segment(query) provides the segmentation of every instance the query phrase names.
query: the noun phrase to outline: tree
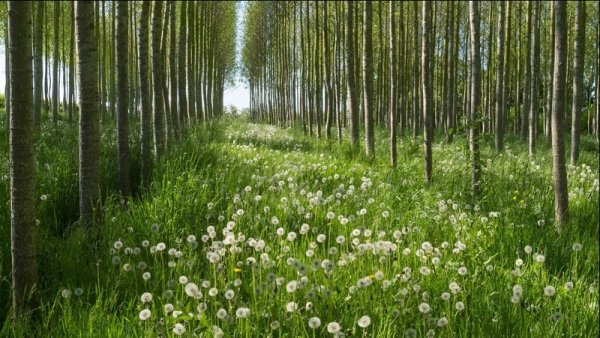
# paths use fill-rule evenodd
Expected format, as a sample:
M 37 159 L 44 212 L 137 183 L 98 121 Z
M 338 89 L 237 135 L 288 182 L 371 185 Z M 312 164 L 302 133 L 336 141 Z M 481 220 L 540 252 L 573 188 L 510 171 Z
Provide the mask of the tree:
M 59 96 L 58 91 L 59 79 L 58 75 L 59 57 L 59 30 L 60 2 L 56 1 L 54 4 L 54 44 L 53 65 L 52 80 L 53 78 L 52 87 L 52 116 L 53 124 L 56 125 L 58 118 L 58 98 Z
M 82 1 L 76 1 L 76 31 L 78 66 L 80 111 L 79 130 L 79 196 L 80 216 L 86 224 L 92 225 L 94 221 L 95 206 L 99 196 L 98 192 L 99 184 L 100 144 L 98 98 L 98 75 L 97 43 L 94 26 L 94 6 L 92 2 Z
M 423 33 L 422 44 L 421 62 L 422 72 L 422 81 L 424 129 L 424 149 L 425 171 L 425 180 L 430 185 L 432 178 L 432 164 L 433 114 L 433 87 L 432 89 L 433 70 L 431 66 L 431 52 L 430 48 L 432 12 L 432 2 L 428 1 L 423 1 L 422 20 Z
M 540 3 L 538 2 L 533 3 L 534 9 L 532 28 L 532 41 L 530 46 L 531 50 L 530 67 L 531 71 L 530 76 L 529 113 L 528 136 L 528 150 L 530 155 L 533 155 L 535 148 L 535 143 L 537 135 L 538 98 L 538 78 L 540 46 L 539 20 L 540 14 Z
M 122 197 L 126 203 L 130 193 L 130 161 L 129 138 L 128 105 L 129 101 L 128 80 L 128 31 L 128 9 L 129 3 L 126 1 L 117 1 L 116 47 L 117 55 L 116 61 L 117 73 L 117 128 L 119 168 L 119 189 Z
M 579 156 L 580 134 L 580 114 L 583 107 L 582 103 L 583 95 L 583 85 L 585 57 L 585 2 L 579 1 L 576 6 L 576 34 L 574 44 L 573 84 L 571 138 L 571 164 L 576 165 Z M 595 86 L 599 86 L 597 82 Z
M 479 185 L 480 181 L 479 138 L 479 107 L 481 92 L 481 78 L 480 73 L 481 69 L 480 52 L 480 25 L 479 2 L 471 0 L 469 4 L 470 40 L 470 75 L 471 75 L 469 119 L 469 144 L 471 159 L 470 158 L 471 166 L 472 190 L 474 198 L 478 198 L 480 189 Z
M 180 2 L 180 25 L 179 38 L 178 61 L 178 87 L 179 115 L 180 113 L 179 121 L 180 129 L 183 130 L 187 119 L 188 111 L 186 84 L 186 43 L 186 11 L 187 1 Z
M 356 149 L 359 145 L 359 121 L 358 108 L 359 110 L 358 94 L 356 86 L 356 79 L 354 73 L 354 25 L 353 21 L 354 15 L 354 9 L 355 3 L 349 1 L 347 4 L 345 32 L 345 65 L 347 89 L 349 101 L 350 127 L 350 135 L 352 147 Z
M 162 155 L 164 148 L 164 104 L 162 92 L 163 92 L 163 59 L 161 49 L 162 25 L 163 13 L 162 9 L 163 1 L 153 1 L 152 27 L 151 31 L 152 41 L 152 52 L 153 96 L 153 104 L 154 102 L 153 113 L 154 149 L 157 158 Z
M 505 85 L 504 80 L 504 34 L 505 28 L 504 24 L 505 18 L 505 1 L 500 1 L 500 5 L 498 11 L 498 26 L 497 51 L 497 60 L 496 94 L 495 92 L 496 100 L 495 131 L 495 147 L 496 151 L 501 151 L 503 148 L 504 118 L 504 89 Z M 491 44 L 491 41 L 487 42 Z
M 42 53 L 42 40 L 44 20 L 44 9 L 45 1 L 35 2 L 36 12 L 34 22 L 34 64 L 34 91 L 33 114 L 33 122 L 35 127 L 40 126 L 41 110 L 43 72 Z
M 179 119 L 178 115 L 177 86 L 177 43 L 176 34 L 177 30 L 176 23 L 176 1 L 169 1 L 168 3 L 171 8 L 169 15 L 170 24 L 169 45 L 169 74 L 170 96 L 170 104 L 171 102 L 170 113 L 171 124 L 173 131 L 173 136 L 175 139 L 179 139 Z
M 554 39 L 555 48 L 553 94 L 552 113 L 552 119 L 551 123 L 552 131 L 551 139 L 552 143 L 553 173 L 554 189 L 555 211 L 555 220 L 558 225 L 564 224 L 568 219 L 568 197 L 564 137 L 564 122 L 565 110 L 567 47 L 568 49 L 567 32 L 566 2 L 560 1 L 553 1 L 554 8 L 555 34 Z
M 396 109 L 396 100 L 395 93 L 397 89 L 395 87 L 397 73 L 396 72 L 396 57 L 395 34 L 394 1 L 390 0 L 389 3 L 389 47 L 390 67 L 389 78 L 390 92 L 389 113 L 390 135 L 390 161 L 392 166 L 395 167 L 397 163 L 397 123 L 396 118 L 397 114 Z
M 363 87 L 364 99 L 365 137 L 365 149 L 367 157 L 373 157 L 375 152 L 374 137 L 373 106 L 373 80 L 372 57 L 373 50 L 372 45 L 372 2 L 367 0 L 364 4 L 363 41 L 363 78 L 364 83 Z
M 149 36 L 148 32 L 149 26 L 149 22 L 150 2 L 143 2 L 141 8 L 139 28 L 138 47 L 139 80 L 141 103 L 141 128 L 140 132 L 141 160 L 141 178 L 142 184 L 147 184 L 148 182 L 152 160 L 152 142 L 151 119 L 150 86 L 149 75 Z
M 10 149 L 11 225 L 12 279 L 12 297 L 15 314 L 19 317 L 24 314 L 35 309 L 37 300 L 34 293 L 37 280 L 37 270 L 34 241 L 35 211 L 35 193 L 34 152 L 32 130 L 33 123 L 32 106 L 33 102 L 32 57 L 32 36 L 31 1 L 9 1 L 8 6 L 9 51 L 11 63 L 8 70 L 11 74 L 9 86 L 11 87 L 10 138 Z

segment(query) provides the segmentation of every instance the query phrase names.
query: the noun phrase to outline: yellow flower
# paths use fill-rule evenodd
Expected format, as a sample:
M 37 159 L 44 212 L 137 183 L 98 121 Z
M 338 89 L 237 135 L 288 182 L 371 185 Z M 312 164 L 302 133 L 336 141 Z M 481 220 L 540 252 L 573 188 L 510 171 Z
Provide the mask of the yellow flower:
M 241 269 L 236 267 L 235 269 L 234 267 L 234 272 L 238 273 L 242 271 Z
M 374 274 L 370 275 L 367 277 L 371 280 L 374 280 L 376 278 Z

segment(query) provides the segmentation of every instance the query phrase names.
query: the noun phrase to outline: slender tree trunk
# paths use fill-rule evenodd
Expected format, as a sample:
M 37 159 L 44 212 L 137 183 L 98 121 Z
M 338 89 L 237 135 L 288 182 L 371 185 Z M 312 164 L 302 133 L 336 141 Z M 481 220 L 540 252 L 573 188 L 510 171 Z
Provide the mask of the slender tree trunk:
M 58 90 L 59 82 L 58 70 L 59 64 L 59 31 L 60 9 L 60 2 L 56 1 L 54 4 L 54 48 L 53 61 L 52 84 L 52 116 L 53 124 L 56 126 L 58 118 L 58 108 L 59 94 Z
M 567 56 L 566 52 L 568 47 L 567 34 L 567 23 L 566 2 L 560 1 L 554 1 L 555 40 L 554 44 L 555 48 L 553 95 L 552 114 L 552 144 L 553 174 L 555 202 L 555 221 L 559 226 L 565 223 L 568 219 L 568 195 L 564 136 L 564 124 L 566 93 L 566 76 Z
M 576 166 L 579 155 L 580 135 L 580 116 L 583 105 L 583 82 L 584 74 L 583 69 L 585 62 L 585 22 L 586 24 L 585 12 L 586 2 L 578 2 L 576 8 L 576 35 L 574 43 L 574 53 L 573 80 L 573 91 L 571 135 L 571 164 Z M 597 82 L 595 86 L 599 86 Z
M 179 139 L 180 135 L 179 126 L 178 101 L 177 64 L 177 55 L 176 14 L 177 2 L 171 0 L 168 5 L 171 6 L 171 10 L 169 14 L 170 26 L 169 49 L 169 72 L 170 80 L 169 78 L 170 90 L 170 104 L 171 102 L 170 113 L 171 123 L 173 130 L 173 135 L 175 139 Z
M 538 101 L 538 78 L 540 45 L 539 38 L 540 37 L 539 30 L 540 2 L 533 3 L 534 9 L 532 28 L 532 37 L 530 66 L 531 72 L 530 78 L 529 113 L 529 122 L 528 145 L 529 155 L 533 155 L 535 149 L 537 134 Z
M 364 83 L 363 87 L 364 95 L 364 103 L 365 109 L 364 113 L 365 123 L 365 150 L 367 158 L 375 156 L 374 133 L 373 104 L 373 79 L 372 56 L 372 4 L 369 0 L 364 3 L 363 53 L 363 78 Z
M 550 54 L 550 61 L 548 74 L 547 87 L 546 110 L 547 111 L 546 116 L 544 123 L 545 129 L 544 127 L 545 135 L 551 140 L 551 121 L 553 94 L 553 76 L 555 53 L 555 41 L 554 37 L 555 35 L 554 10 L 554 6 L 552 6 L 551 11 L 551 32 L 550 41 L 551 39 L 549 52 Z
M 179 38 L 178 61 L 178 84 L 179 118 L 181 129 L 185 126 L 188 114 L 187 107 L 187 94 L 186 77 L 187 73 L 186 66 L 186 29 L 187 25 L 186 21 L 187 15 L 186 9 L 188 3 L 184 1 L 180 3 L 180 25 Z
M 154 91 L 153 100 L 153 116 L 154 146 L 154 151 L 157 158 L 161 156 L 164 150 L 165 137 L 164 128 L 164 113 L 163 90 L 163 59 L 161 49 L 162 26 L 163 12 L 163 1 L 154 1 L 153 4 L 154 5 L 152 17 L 151 39 L 152 57 L 152 63 L 153 87 Z
M 6 71 L 10 73 L 10 81 L 7 85 L 13 94 L 11 98 L 10 124 L 10 148 L 9 152 L 11 223 L 12 281 L 12 304 L 17 318 L 23 318 L 37 307 L 37 297 L 35 291 L 35 287 L 37 280 L 37 266 L 34 240 L 35 234 L 35 177 L 32 105 L 33 99 L 32 48 L 32 35 L 31 2 L 27 1 L 8 1 L 8 33 L 9 47 L 5 51 L 12 62 Z
M 128 10 L 129 2 L 120 0 L 117 3 L 116 49 L 117 55 L 116 61 L 117 73 L 117 88 L 118 86 L 117 98 L 118 102 L 117 107 L 117 128 L 118 146 L 119 168 L 119 186 L 121 197 L 126 204 L 130 194 L 130 161 L 129 138 L 128 107 L 129 99 L 128 84 L 128 38 L 128 14 Z
M 396 103 L 397 103 L 395 95 L 397 90 L 395 87 L 396 77 L 397 75 L 395 66 L 396 66 L 395 26 L 394 7 L 394 0 L 389 0 L 389 45 L 390 63 L 389 61 L 390 69 L 389 75 L 390 93 L 389 111 L 390 127 L 390 162 L 393 168 L 397 163 L 397 123 L 396 118 L 397 114 L 396 109 Z
M 73 116 L 75 109 L 75 14 L 74 1 L 71 1 L 70 4 L 71 13 L 70 24 L 70 35 L 69 58 L 69 106 L 68 121 L 70 125 L 73 120 Z M 41 84 L 41 77 L 40 79 L 40 86 Z M 40 61 L 41 63 L 41 56 Z M 40 93 L 41 96 L 41 90 Z
M 141 10 L 139 27 L 138 46 L 139 79 L 141 103 L 141 119 L 140 123 L 141 127 L 140 133 L 141 157 L 141 177 L 142 185 L 149 183 L 149 176 L 151 171 L 152 155 L 152 140 L 151 121 L 152 115 L 150 98 L 149 59 L 149 26 L 150 2 L 143 2 L 141 6 Z
M 413 4 L 413 28 L 414 40 L 413 38 L 414 45 L 413 68 L 413 114 L 412 118 L 413 128 L 413 140 L 415 140 L 418 135 L 420 115 L 419 98 L 419 88 L 420 88 L 418 67 L 419 61 L 419 46 L 418 39 L 419 35 L 418 22 L 418 6 L 416 0 Z
M 423 1 L 422 20 L 423 29 L 422 48 L 421 58 L 422 80 L 423 106 L 424 128 L 424 149 L 425 171 L 425 180 L 429 185 L 432 180 L 432 154 L 433 128 L 432 124 L 433 116 L 433 87 L 432 89 L 433 71 L 431 61 L 431 53 L 430 46 L 432 19 L 432 2 L 428 1 Z
M 472 184 L 472 191 L 474 198 L 478 198 L 480 194 L 480 174 L 479 134 L 480 122 L 478 122 L 479 116 L 481 89 L 481 81 L 480 72 L 481 68 L 480 53 L 480 26 L 479 3 L 475 1 L 469 1 L 470 37 L 470 51 L 471 55 L 470 59 L 471 77 L 471 96 L 469 114 L 469 144 L 471 154 Z
M 531 90 L 531 56 L 532 36 L 533 32 L 532 25 L 532 9 L 535 4 L 531 0 L 527 0 L 527 41 L 525 49 L 526 49 L 525 68 L 525 77 L 523 89 L 523 109 L 521 115 L 521 129 L 520 136 L 521 134 L 521 139 L 525 140 L 529 126 L 528 128 L 528 114 L 530 110 L 530 99 L 529 95 Z
M 354 25 L 353 21 L 354 17 L 354 11 L 355 3 L 349 2 L 347 6 L 345 34 L 345 55 L 346 65 L 345 69 L 346 73 L 347 89 L 349 98 L 350 128 L 350 135 L 352 147 L 357 150 L 359 144 L 359 134 L 358 93 L 356 87 L 356 79 L 354 73 Z
M 40 127 L 42 95 L 43 87 L 42 89 L 43 75 L 42 50 L 42 38 L 44 23 L 44 9 L 45 1 L 42 1 L 33 3 L 36 9 L 35 13 L 34 28 L 34 91 L 33 114 L 33 123 L 35 128 Z M 6 53 L 8 53 L 7 49 Z
M 91 226 L 94 222 L 95 208 L 99 195 L 100 141 L 99 125 L 98 98 L 97 42 L 94 27 L 94 10 L 92 2 L 82 1 L 76 1 L 76 30 L 78 65 L 80 112 L 79 135 L 79 194 L 80 216 L 85 223 Z
M 497 61 L 496 68 L 497 66 L 496 89 L 496 103 L 495 126 L 495 149 L 499 152 L 503 150 L 504 116 L 504 89 L 505 85 L 504 80 L 504 53 L 503 46 L 504 48 L 505 16 L 505 1 L 500 1 L 498 12 L 498 26 L 497 49 Z M 491 41 L 487 42 L 491 44 Z

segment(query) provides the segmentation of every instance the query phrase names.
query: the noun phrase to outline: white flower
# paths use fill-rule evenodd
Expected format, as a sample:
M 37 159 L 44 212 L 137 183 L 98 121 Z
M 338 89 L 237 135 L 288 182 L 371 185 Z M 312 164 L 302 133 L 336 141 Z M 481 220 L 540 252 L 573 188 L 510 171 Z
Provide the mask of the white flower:
M 518 258 L 515 262 L 515 266 L 519 267 L 523 265 L 524 264 L 523 260 L 519 258 L 519 260 Z
M 144 321 L 150 318 L 151 314 L 151 311 L 148 309 L 144 309 L 140 311 L 139 315 L 138 315 L 140 320 Z
M 440 327 L 445 327 L 448 323 L 448 319 L 446 317 L 442 317 L 437 320 L 437 326 Z
M 147 303 L 152 302 L 152 294 L 148 292 L 146 292 L 141 295 L 141 299 L 142 303 Z
M 144 272 L 142 276 L 142 277 L 144 280 L 145 281 L 149 280 L 151 277 L 151 276 L 150 272 Z
M 178 323 L 174 325 L 173 332 L 177 335 L 181 335 L 185 333 L 186 331 L 186 330 L 183 324 Z
M 457 311 L 461 311 L 464 310 L 465 306 L 463 302 L 459 301 L 455 303 L 455 307 Z
M 533 249 L 532 248 L 532 247 L 528 245 L 526 246 L 525 246 L 524 250 L 527 254 L 531 254 Z
M 451 293 L 445 292 L 441 294 L 441 298 L 446 301 L 450 299 L 451 295 L 449 294 Z
M 429 305 L 430 304 L 425 303 L 421 303 L 418 307 L 419 311 L 424 314 L 429 312 L 431 309 Z
M 543 263 L 545 260 L 545 256 L 540 254 L 536 256 L 535 259 L 538 263 Z
M 61 293 L 62 297 L 66 299 L 71 297 L 71 291 L 68 289 L 63 289 Z
M 461 276 L 465 276 L 467 274 L 467 270 L 466 267 L 462 266 L 464 267 L 460 267 L 458 270 L 458 272 Z
M 296 291 L 298 287 L 298 285 L 297 281 L 293 280 L 286 285 L 286 289 L 288 293 L 292 293 Z
M 274 320 L 274 321 L 270 323 L 270 327 L 272 330 L 276 330 L 280 327 L 280 323 L 276 320 Z
M 224 309 L 222 308 L 218 310 L 216 314 L 217 318 L 221 320 L 225 319 L 227 316 L 227 311 Z
M 251 312 L 249 308 L 241 307 L 236 310 L 236 317 L 241 319 L 242 318 L 246 318 L 250 316 Z
M 513 291 L 513 295 L 517 297 L 521 297 L 523 289 L 522 289 L 521 285 L 517 284 L 515 285 L 514 285 L 512 289 Z
M 312 317 L 308 320 L 308 324 L 311 329 L 315 329 L 318 328 L 321 324 L 321 320 L 317 317 Z
M 235 294 L 236 293 L 232 290 L 230 289 L 226 291 L 224 295 L 227 300 L 232 300 L 234 298 Z
M 327 324 L 327 330 L 328 332 L 333 334 L 338 333 L 341 329 L 341 325 L 336 322 L 331 322 Z
M 554 287 L 550 285 L 544 288 L 544 292 L 545 296 L 551 297 L 555 295 L 556 291 Z
M 582 244 L 578 243 L 574 243 L 572 247 L 573 251 L 577 251 L 575 252 L 582 250 L 583 246 Z
M 571 281 L 567 282 L 566 282 L 564 287 L 566 287 L 564 288 L 568 291 L 572 290 L 574 286 L 573 282 L 569 282 Z
M 362 328 L 366 328 L 371 324 L 371 320 L 369 316 L 365 315 L 366 316 L 362 316 L 358 321 L 358 326 Z
M 185 293 L 190 297 L 192 297 L 198 299 L 202 297 L 202 293 L 199 290 L 198 286 L 194 283 L 187 283 L 185 287 Z
M 296 311 L 298 307 L 297 303 L 293 302 L 289 302 L 288 304 L 287 302 L 286 308 L 287 312 L 292 312 Z
M 174 309 L 173 305 L 169 303 L 168 303 L 164 305 L 164 309 L 166 313 L 169 313 L 173 311 Z
M 77 288 L 74 290 L 74 294 L 77 296 L 81 296 L 83 293 L 84 292 L 82 288 Z

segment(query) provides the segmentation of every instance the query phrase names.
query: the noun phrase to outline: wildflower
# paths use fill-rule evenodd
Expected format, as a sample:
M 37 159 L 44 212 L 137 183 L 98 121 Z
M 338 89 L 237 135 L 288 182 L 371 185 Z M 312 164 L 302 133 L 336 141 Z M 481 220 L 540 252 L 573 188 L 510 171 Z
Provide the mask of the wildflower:
M 577 252 L 578 251 L 582 250 L 583 246 L 582 244 L 578 243 L 574 243 L 572 247 L 573 251 Z
M 467 274 L 467 270 L 466 267 L 462 266 L 464 267 L 460 267 L 458 270 L 459 275 L 464 276 Z
M 176 335 L 181 335 L 185 333 L 186 331 L 185 326 L 179 323 L 175 324 L 173 331 Z
M 327 324 L 327 331 L 330 333 L 335 334 L 339 332 L 340 332 L 341 328 L 340 324 L 339 324 L 336 322 L 331 322 Z
M 74 290 L 74 294 L 77 296 L 81 296 L 83 293 L 84 292 L 82 288 L 77 288 Z
M 141 295 L 141 299 L 142 303 L 147 303 L 152 302 L 152 298 L 153 298 L 151 293 L 147 292 L 146 292 Z
M 144 272 L 142 276 L 143 280 L 146 281 L 150 279 L 151 277 L 151 273 L 149 272 Z
M 430 304 L 425 303 L 421 303 L 418 307 L 419 311 L 424 314 L 428 313 L 431 309 L 429 305 Z
M 451 296 L 450 293 L 446 292 L 444 292 L 443 294 L 442 292 L 441 298 L 446 301 L 448 301 L 449 300 Z
M 566 282 L 564 287 L 566 287 L 564 288 L 568 291 L 572 290 L 574 286 L 573 282 L 569 282 L 571 281 L 567 282 Z
M 139 315 L 138 315 L 140 320 L 144 321 L 150 318 L 151 314 L 151 311 L 148 309 L 144 309 L 140 311 Z
M 293 302 L 289 302 L 288 304 L 287 302 L 286 308 L 287 312 L 292 312 L 296 311 L 298 307 L 297 303 Z
M 298 285 L 297 281 L 293 280 L 294 281 L 290 281 L 286 286 L 286 289 L 288 293 L 292 293 L 296 291 L 298 287 Z
M 308 320 L 308 324 L 311 329 L 315 329 L 318 328 L 321 324 L 321 320 L 317 317 L 312 317 Z
M 227 311 L 224 309 L 222 308 L 217 311 L 216 315 L 218 319 L 223 320 L 227 317 Z
M 554 296 L 556 291 L 554 287 L 549 285 L 544 288 L 544 292 L 545 296 L 551 297 Z
M 185 287 L 185 293 L 190 297 L 192 297 L 198 299 L 202 297 L 202 293 L 199 290 L 198 286 L 194 283 L 187 283 Z
M 71 291 L 68 289 L 63 289 L 61 293 L 62 297 L 66 299 L 71 297 Z
M 465 306 L 463 302 L 459 301 L 455 303 L 455 307 L 457 311 L 461 311 L 464 310 Z
M 448 319 L 446 317 L 442 317 L 437 320 L 437 326 L 440 327 L 445 327 L 448 323 Z
M 164 305 L 164 309 L 167 314 L 173 311 L 174 310 L 174 306 L 172 304 L 168 303 Z
M 280 323 L 276 320 L 274 320 L 274 321 L 270 323 L 270 327 L 272 330 L 276 330 L 280 327 Z
M 241 307 L 236 310 L 236 317 L 241 319 L 249 317 L 251 313 L 250 309 L 245 307 Z
M 236 293 L 232 290 L 230 289 L 226 291 L 224 295 L 227 300 L 232 300 L 234 298 L 235 294 Z
M 362 316 L 358 321 L 358 326 L 362 328 L 366 328 L 371 324 L 371 320 L 369 316 L 365 315 L 366 316 Z

